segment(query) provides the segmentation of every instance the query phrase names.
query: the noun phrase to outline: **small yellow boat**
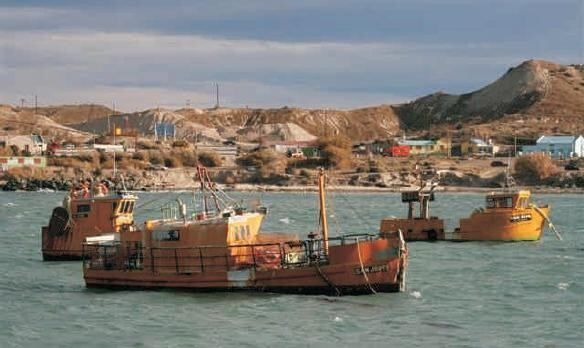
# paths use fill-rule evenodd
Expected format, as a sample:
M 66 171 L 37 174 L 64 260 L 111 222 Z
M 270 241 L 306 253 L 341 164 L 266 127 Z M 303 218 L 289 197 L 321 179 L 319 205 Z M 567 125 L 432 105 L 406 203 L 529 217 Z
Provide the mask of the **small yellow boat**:
M 460 220 L 460 226 L 450 235 L 445 236 L 448 240 L 459 241 L 532 241 L 539 240 L 546 224 L 549 220 L 548 215 L 550 211 L 550 206 L 546 205 L 540 207 L 530 202 L 531 193 L 527 190 L 497 192 L 489 193 L 486 197 L 486 207 L 476 209 L 469 217 Z

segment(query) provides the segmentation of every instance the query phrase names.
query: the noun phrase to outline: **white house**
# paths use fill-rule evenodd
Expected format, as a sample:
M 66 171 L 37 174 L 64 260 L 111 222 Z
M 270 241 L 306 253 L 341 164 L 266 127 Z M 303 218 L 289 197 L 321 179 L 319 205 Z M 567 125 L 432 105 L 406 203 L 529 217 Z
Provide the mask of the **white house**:
M 523 146 L 522 152 L 525 154 L 529 153 L 542 152 L 556 158 L 584 157 L 584 136 L 551 136 L 543 135 L 536 141 L 536 145 Z
M 20 150 L 33 155 L 40 155 L 45 153 L 47 149 L 47 145 L 41 135 L 35 134 L 30 135 L 22 135 L 4 136 L 0 137 L 0 142 L 3 147 L 9 147 L 14 146 Z

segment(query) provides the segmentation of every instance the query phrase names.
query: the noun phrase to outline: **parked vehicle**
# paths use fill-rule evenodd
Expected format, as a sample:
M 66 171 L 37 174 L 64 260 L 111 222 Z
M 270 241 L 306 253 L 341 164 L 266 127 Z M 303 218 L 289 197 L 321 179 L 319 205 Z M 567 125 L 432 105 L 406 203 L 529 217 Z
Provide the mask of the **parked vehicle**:
M 567 171 L 577 171 L 579 170 L 579 166 L 574 162 L 569 162 L 569 163 L 565 165 L 564 169 Z
M 491 167 L 507 167 L 508 165 L 508 164 L 501 161 L 495 160 L 497 161 L 492 161 L 491 163 Z

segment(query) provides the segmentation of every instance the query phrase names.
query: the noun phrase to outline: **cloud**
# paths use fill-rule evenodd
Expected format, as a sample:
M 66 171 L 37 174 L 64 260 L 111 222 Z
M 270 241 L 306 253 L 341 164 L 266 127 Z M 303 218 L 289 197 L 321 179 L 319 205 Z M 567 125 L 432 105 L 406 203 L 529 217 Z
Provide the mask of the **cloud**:
M 572 40 L 568 49 L 549 37 L 559 37 L 573 21 L 572 17 L 552 27 L 540 25 L 542 29 L 523 39 L 511 29 L 516 29 L 522 35 L 534 28 L 529 14 L 517 18 L 518 6 L 506 6 L 501 16 L 506 19 L 487 26 L 472 18 L 484 13 L 487 22 L 495 17 L 481 2 L 447 1 L 438 6 L 428 1 L 396 1 L 390 6 L 382 1 L 342 2 L 328 0 L 281 2 L 249 1 L 206 2 L 174 1 L 162 5 L 158 2 L 145 1 L 138 7 L 128 1 L 89 5 L 83 2 L 58 0 L 49 8 L 43 8 L 42 1 L 25 1 L 29 6 L 0 7 L 0 84 L 0 102 L 17 102 L 22 96 L 31 99 L 34 93 L 45 103 L 101 102 L 108 105 L 114 100 L 123 109 L 139 109 L 158 105 L 171 107 L 183 105 L 187 99 L 202 107 L 214 105 L 212 83 L 220 82 L 225 103 L 234 106 L 255 106 L 352 107 L 402 101 L 439 90 L 455 93 L 467 92 L 495 79 L 509 67 L 526 59 L 541 58 L 567 63 L 578 62 L 579 49 L 574 47 Z M 548 12 L 551 19 L 562 15 Z
M 519 63 L 522 58 L 506 45 L 479 44 L 469 45 L 398 43 L 286 42 L 213 38 L 196 35 L 169 35 L 154 33 L 75 31 L 20 31 L 0 32 L 1 63 L 4 68 L 0 75 L 0 82 L 11 89 L 3 89 L 1 97 L 8 100 L 18 100 L 20 96 L 34 93 L 51 102 L 70 102 L 115 100 L 121 107 L 132 109 L 148 107 L 155 103 L 164 106 L 182 105 L 187 98 L 203 106 L 213 105 L 211 84 L 217 80 L 225 89 L 225 101 L 231 105 L 272 106 L 290 105 L 314 107 L 328 106 L 351 107 L 400 101 L 428 92 L 459 84 L 466 87 L 473 83 L 478 85 L 494 79 L 512 63 Z M 497 67 L 491 71 L 485 72 L 484 66 Z

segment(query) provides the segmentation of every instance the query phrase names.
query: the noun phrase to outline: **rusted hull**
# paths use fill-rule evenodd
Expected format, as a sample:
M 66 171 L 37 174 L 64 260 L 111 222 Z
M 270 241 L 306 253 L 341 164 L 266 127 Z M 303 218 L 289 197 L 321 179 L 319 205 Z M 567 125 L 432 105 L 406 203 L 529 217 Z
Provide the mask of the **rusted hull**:
M 69 231 L 60 236 L 51 236 L 48 231 L 48 227 L 44 226 L 41 231 L 42 235 L 42 251 L 43 261 L 73 261 L 82 260 L 83 257 L 82 246 L 83 241 L 76 237 Z
M 252 291 L 294 294 L 352 295 L 369 294 L 376 292 L 397 292 L 404 287 L 405 275 L 405 262 L 399 259 L 395 259 L 385 263 L 377 263 L 364 265 L 362 269 L 360 264 L 344 265 L 320 265 L 320 270 L 315 266 L 291 269 L 257 270 L 250 269 L 226 272 L 207 272 L 187 274 L 163 274 L 144 271 L 129 271 L 85 270 L 85 281 L 87 287 L 118 289 L 175 289 L 204 292 L 241 291 Z
M 49 251 L 43 250 L 42 257 L 43 255 L 43 261 L 79 261 L 83 260 L 83 253 L 80 251 L 74 251 L 70 250 L 58 251 L 51 250 Z
M 401 231 L 404 237 L 407 242 L 418 241 L 432 241 L 445 240 L 444 223 L 442 219 L 435 218 L 427 219 L 406 219 L 388 218 L 381 221 L 380 230 L 381 233 L 391 233 Z
M 286 294 L 311 295 L 341 296 L 362 295 L 368 295 L 373 293 L 368 286 L 345 286 L 337 287 L 338 291 L 327 286 L 303 287 L 279 287 L 275 286 L 265 287 L 210 287 L 206 288 L 194 287 L 181 287 L 153 286 L 136 286 L 124 285 L 102 284 L 87 284 L 88 288 L 115 290 L 123 291 L 124 290 L 133 290 L 137 291 L 144 290 L 166 290 L 185 291 L 202 293 L 227 292 L 262 292 Z M 395 293 L 401 291 L 399 284 L 376 284 L 373 288 L 376 293 Z

